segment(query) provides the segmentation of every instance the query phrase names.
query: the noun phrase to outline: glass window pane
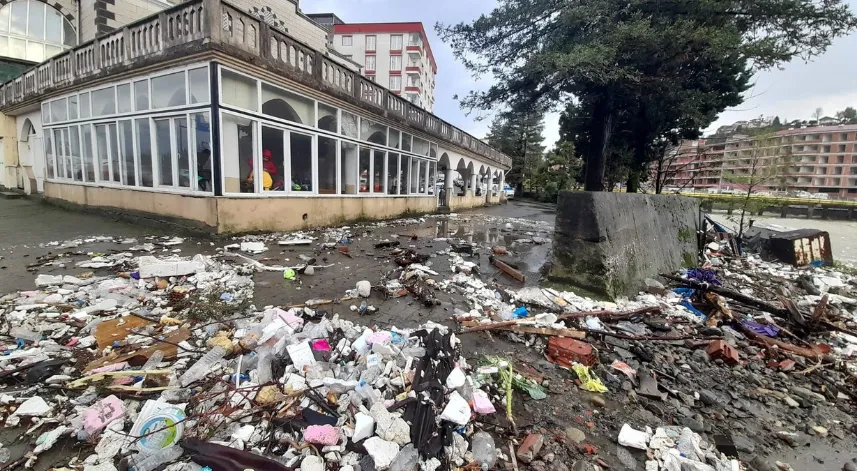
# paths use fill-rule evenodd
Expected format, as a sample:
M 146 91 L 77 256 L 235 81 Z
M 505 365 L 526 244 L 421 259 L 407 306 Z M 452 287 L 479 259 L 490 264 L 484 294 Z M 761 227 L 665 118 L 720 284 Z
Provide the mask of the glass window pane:
M 258 111 L 257 81 L 251 78 L 222 69 L 221 91 L 223 103 L 250 110 Z
M 386 145 L 387 134 L 387 130 L 386 126 L 381 125 L 365 118 L 361 118 L 361 139 L 367 141 L 382 145 Z
M 86 92 L 79 95 L 79 109 L 80 113 L 79 114 L 80 118 L 89 118 L 91 114 L 90 109 L 90 93 Z
M 178 170 L 178 186 L 187 188 L 191 188 L 191 181 L 193 177 L 191 171 L 189 145 L 189 137 L 187 120 L 185 117 L 173 118 L 175 145 L 177 154 Z
M 221 153 L 224 166 L 224 193 L 255 193 L 253 176 L 255 147 L 254 130 L 254 122 L 248 119 L 238 117 L 224 113 L 222 123 L 222 148 Z
M 262 166 L 260 170 L 261 176 L 261 187 L 263 191 L 286 191 L 284 180 L 286 156 L 284 140 L 285 132 L 280 129 L 262 126 Z
M 72 24 L 64 18 L 63 20 L 63 45 L 70 47 L 75 47 L 77 44 L 77 35 Z
M 6 36 L 0 36 L 0 56 L 11 56 L 11 52 L 9 46 L 9 38 Z
M 152 164 L 150 125 L 148 118 L 136 119 L 137 147 L 140 165 L 140 185 L 146 187 L 153 187 L 154 179 Z
M 121 155 L 122 173 L 122 183 L 131 186 L 136 186 L 133 139 L 133 128 L 131 120 L 119 121 L 119 150 Z
M 420 187 L 419 191 L 422 195 L 428 193 L 428 161 L 422 161 L 420 167 Z
M 68 112 L 70 120 L 74 120 L 78 118 L 78 96 L 74 95 L 69 97 L 68 98 Z
M 65 164 L 64 157 L 65 159 L 63 140 L 63 133 L 64 129 L 58 128 L 53 130 L 54 140 L 56 147 L 55 153 L 56 157 L 57 170 L 56 173 L 58 178 L 65 178 L 66 174 L 65 169 Z
M 170 130 L 170 119 L 155 119 L 154 126 L 156 145 L 156 152 L 158 156 L 159 174 L 159 178 L 158 182 L 159 186 L 173 186 L 173 165 Z
M 108 147 L 107 127 L 103 124 L 95 125 L 95 132 L 96 152 L 99 181 L 109 181 L 110 179 L 108 156 Z
M 342 128 L 341 133 L 346 136 L 356 138 L 358 137 L 358 120 L 356 115 L 349 113 L 343 110 L 341 113 L 342 124 Z
M 186 104 L 186 97 L 185 76 L 184 71 L 153 78 L 151 80 L 152 108 L 154 109 L 177 106 L 181 106 Z
M 194 149 L 196 157 L 197 181 L 197 189 L 203 191 L 213 191 L 212 180 L 212 155 L 210 143 L 211 142 L 209 113 L 205 112 L 191 115 L 192 134 L 194 139 Z
M 290 135 L 290 149 L 291 179 L 292 191 L 313 191 L 312 183 L 313 179 L 312 170 L 312 154 L 313 140 L 311 136 L 292 132 Z
M 273 116 L 282 119 L 308 125 L 312 125 L 315 121 L 314 117 L 315 113 L 314 108 L 315 104 L 313 100 L 286 91 L 263 83 L 262 86 L 262 112 L 267 115 Z
M 65 121 L 68 119 L 67 112 L 67 104 L 66 99 L 59 99 L 51 102 L 51 122 Z
M 368 193 L 370 190 L 370 180 L 369 182 L 370 173 L 371 149 L 361 146 L 359 156 L 359 171 L 360 181 L 359 193 Z
M 50 123 L 50 104 L 46 102 L 41 105 L 41 117 L 43 124 L 47 124 Z
M 412 152 L 419 155 L 423 155 L 428 156 L 430 147 L 428 141 L 417 137 L 413 137 L 413 141 Z
M 411 140 L 412 136 L 410 134 L 406 133 L 402 133 L 402 138 L 401 149 L 405 151 L 411 151 Z
M 436 194 L 436 162 L 431 162 L 429 168 L 428 195 L 432 195 Z
M 389 146 L 395 148 L 400 148 L 400 132 L 392 128 L 389 128 Z
M 387 190 L 387 194 L 397 194 L 399 191 L 399 170 L 398 166 L 399 162 L 399 154 L 393 153 L 389 153 L 387 160 L 387 173 L 388 177 Z
M 22 39 L 13 38 L 9 38 L 9 53 L 11 57 L 22 59 L 26 59 L 26 42 Z
M 114 87 L 110 87 L 91 92 L 92 108 L 92 116 L 102 116 L 111 115 L 116 113 L 116 100 Z
M 128 113 L 132 111 L 131 100 L 131 88 L 130 84 L 122 84 L 117 86 L 117 90 L 118 110 L 119 113 Z
M 82 147 L 81 151 L 83 160 L 85 181 L 90 182 L 95 182 L 95 168 L 93 160 L 91 126 L 87 124 L 81 127 Z
M 337 118 L 337 108 L 335 108 L 319 102 L 318 105 L 318 113 L 319 115 L 317 123 L 317 127 L 320 129 L 335 133 L 337 132 L 338 123 Z
M 437 151 L 438 147 L 436 143 L 430 143 L 431 147 L 430 154 L 428 154 L 432 157 L 437 157 Z
M 18 1 L 11 3 L 11 15 L 10 32 L 24 36 L 26 35 L 27 21 L 27 10 L 28 6 L 26 1 Z
M 73 180 L 79 182 L 83 181 L 83 169 L 80 154 L 80 138 L 78 126 L 71 126 L 69 129 L 70 149 L 71 171 Z
M 401 159 L 400 168 L 400 194 L 408 194 L 409 183 L 409 179 L 411 163 L 411 157 L 402 155 Z
M 63 28 L 63 18 L 59 12 L 53 8 L 47 8 L 46 34 L 45 37 L 46 41 L 57 44 L 62 44 Z
M 27 36 L 30 38 L 43 40 L 45 36 L 45 4 L 35 1 L 31 1 L 29 6 L 28 29 Z
M 45 58 L 48 59 L 58 54 L 64 50 L 59 46 L 45 45 Z
M 409 193 L 414 194 L 418 192 L 418 186 L 419 170 L 420 160 L 413 158 L 411 161 L 411 165 L 409 174 L 410 176 L 409 183 Z
M 110 158 L 112 169 L 111 168 L 112 176 L 112 181 L 120 183 L 122 182 L 122 166 L 119 149 L 118 140 L 118 133 L 116 123 L 109 123 L 108 128 L 110 151 Z
M 44 45 L 40 43 L 33 41 L 28 41 L 26 51 L 26 59 L 30 61 L 37 62 L 41 62 L 45 59 L 44 52 Z
M 337 181 L 337 140 L 319 135 L 318 140 L 318 169 L 319 175 L 318 179 L 318 194 L 335 194 Z
M 373 176 L 373 180 L 372 184 L 374 193 L 385 193 L 387 181 L 385 168 L 386 158 L 386 152 L 375 149 L 377 150 L 373 150 L 373 167 L 372 172 Z
M 45 161 L 47 173 L 47 178 L 56 178 L 55 169 L 55 157 L 52 144 L 53 142 L 52 133 L 49 129 L 45 133 L 44 141 L 45 157 Z
M 0 32 L 7 32 L 9 28 L 9 23 L 11 8 L 9 7 L 0 8 Z
M 340 194 L 356 194 L 358 189 L 357 168 L 357 158 L 358 146 L 352 143 L 341 141 L 341 165 L 340 169 L 341 183 Z
M 135 106 L 136 111 L 144 111 L 149 109 L 149 89 L 148 80 L 143 80 L 134 82 Z
M 207 103 L 210 101 L 209 96 L 208 71 L 208 67 L 203 67 L 189 70 L 188 75 L 190 94 L 190 100 L 191 104 L 200 103 Z

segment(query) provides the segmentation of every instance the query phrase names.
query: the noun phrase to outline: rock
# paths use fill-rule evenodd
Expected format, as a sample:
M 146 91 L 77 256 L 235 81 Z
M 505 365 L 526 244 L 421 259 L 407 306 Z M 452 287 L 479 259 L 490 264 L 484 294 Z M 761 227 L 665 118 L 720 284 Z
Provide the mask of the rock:
M 518 459 L 525 463 L 531 463 L 538 454 L 542 447 L 544 442 L 544 436 L 540 434 L 529 434 L 523 441 L 516 454 Z
M 310 443 L 322 445 L 337 445 L 339 438 L 339 429 L 330 425 L 309 425 L 304 431 L 304 441 Z
M 359 411 L 355 416 L 355 426 L 354 433 L 352 437 L 353 442 L 358 442 L 373 435 L 375 422 L 373 418 L 370 416 Z
M 38 396 L 34 396 L 23 402 L 15 411 L 12 415 L 13 417 L 18 416 L 28 416 L 39 417 L 44 415 L 51 411 L 52 407 L 42 398 Z
M 705 364 L 709 363 L 710 359 L 708 355 L 703 349 L 698 349 L 693 351 L 691 358 L 694 361 L 698 363 Z
M 828 431 L 825 427 L 819 426 L 813 426 L 812 428 L 813 432 L 819 436 L 823 437 L 827 437 L 828 433 Z
M 301 463 L 300 471 L 324 471 L 325 467 L 325 463 L 323 458 L 313 455 L 307 455 Z
M 401 418 L 387 411 L 382 401 L 379 401 L 374 404 L 370 410 L 370 415 L 376 420 L 376 434 L 382 439 L 393 442 L 399 445 L 407 444 L 410 440 L 410 426 Z
M 789 396 L 783 396 L 783 401 L 788 405 L 793 408 L 797 408 L 800 407 L 800 403 L 799 403 L 795 400 Z
M 775 434 L 777 438 L 778 438 L 792 447 L 796 447 L 799 446 L 798 434 L 793 432 L 784 431 L 780 431 Z
M 314 274 L 314 268 L 312 265 L 308 265 L 305 269 L 303 274 L 309 276 L 313 276 Z
M 601 468 L 592 463 L 583 460 L 579 460 L 574 463 L 572 467 L 572 471 L 595 471 L 601 469 Z
M 574 427 L 567 427 L 565 430 L 565 434 L 568 440 L 577 444 L 578 444 L 584 441 L 586 437 L 585 433 L 581 430 Z
M 656 280 L 649 278 L 645 278 L 644 281 L 647 291 L 652 294 L 659 295 L 666 295 L 666 289 L 664 285 L 660 282 Z
M 369 297 L 371 293 L 371 283 L 366 280 L 362 280 L 356 283 L 356 288 L 358 296 L 363 297 Z
M 689 428 L 694 432 L 699 433 L 705 432 L 705 427 L 702 421 L 696 419 L 692 417 L 680 417 L 676 420 L 679 424 Z
M 709 390 L 699 390 L 700 399 L 703 403 L 708 406 L 713 406 L 718 404 L 719 400 L 718 396 L 713 392 Z
M 590 404 L 600 408 L 604 408 L 606 405 L 606 401 L 602 396 L 593 394 L 589 396 L 589 400 Z
M 400 450 L 399 444 L 383 440 L 375 435 L 364 442 L 364 447 L 373 460 L 375 465 L 376 469 L 381 470 L 387 469 L 395 459 Z
M 842 469 L 842 471 L 857 471 L 857 458 L 855 458 L 850 461 L 845 463 Z
M 412 444 L 407 444 L 399 453 L 390 467 L 390 471 L 414 471 L 419 460 L 419 454 Z
M 626 469 L 635 470 L 637 467 L 637 461 L 634 457 L 625 447 L 621 446 L 617 446 L 616 453 L 618 459 Z
M 755 450 L 755 446 L 753 442 L 747 437 L 743 435 L 737 434 L 732 434 L 731 438 L 735 447 L 739 452 L 746 453 L 753 453 Z
M 749 463 L 752 469 L 754 469 L 757 471 L 779 471 L 777 467 L 765 461 L 762 457 L 757 455 Z
M 792 386 L 790 389 L 791 392 L 800 397 L 807 400 L 817 402 L 825 402 L 825 397 L 806 388 L 796 386 Z

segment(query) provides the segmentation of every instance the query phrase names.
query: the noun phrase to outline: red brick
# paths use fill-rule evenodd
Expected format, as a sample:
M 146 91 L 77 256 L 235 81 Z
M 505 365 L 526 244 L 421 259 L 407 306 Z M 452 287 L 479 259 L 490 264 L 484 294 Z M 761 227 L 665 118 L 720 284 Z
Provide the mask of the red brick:
M 571 368 L 572 363 L 576 362 L 586 366 L 593 366 L 598 360 L 591 345 L 571 338 L 566 338 L 554 337 L 549 340 L 546 352 L 549 359 L 553 362 L 559 365 L 567 368 Z
M 733 366 L 740 364 L 740 360 L 738 352 L 729 344 L 722 340 L 711 341 L 707 349 L 707 353 L 711 359 L 721 359 L 728 364 Z

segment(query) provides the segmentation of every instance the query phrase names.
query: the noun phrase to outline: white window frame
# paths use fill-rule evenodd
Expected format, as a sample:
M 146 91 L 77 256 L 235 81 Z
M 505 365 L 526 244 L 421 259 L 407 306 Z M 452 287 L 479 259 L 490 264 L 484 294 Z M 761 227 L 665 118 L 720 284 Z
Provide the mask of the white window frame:
M 390 51 L 399 51 L 403 50 L 404 45 L 403 40 L 403 36 L 400 34 L 390 35 Z M 399 47 L 395 47 L 397 42 Z
M 390 75 L 390 80 L 389 87 L 391 91 L 401 91 L 402 89 L 402 83 L 401 76 L 399 75 Z M 395 84 L 394 86 L 394 81 L 397 82 L 397 87 Z
M 375 71 L 377 68 L 377 56 L 375 55 L 367 55 L 366 58 L 366 62 L 365 69 L 367 72 L 370 71 Z M 372 65 L 371 68 L 369 63 L 371 58 Z
M 366 35 L 365 38 L 365 50 L 368 51 L 375 51 L 377 48 L 377 36 L 375 35 Z
M 341 38 L 341 45 L 347 47 L 349 47 L 353 45 L 353 36 L 351 35 L 343 35 Z
M 390 71 L 402 71 L 402 56 L 400 55 L 391 55 L 390 58 Z

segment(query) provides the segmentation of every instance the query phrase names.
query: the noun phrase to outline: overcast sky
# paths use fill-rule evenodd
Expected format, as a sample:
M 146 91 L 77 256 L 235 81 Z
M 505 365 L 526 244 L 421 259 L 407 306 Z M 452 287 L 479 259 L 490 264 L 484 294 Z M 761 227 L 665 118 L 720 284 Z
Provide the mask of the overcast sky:
M 435 114 L 480 138 L 484 137 L 490 124 L 490 117 L 481 121 L 476 120 L 477 113 L 467 114 L 453 97 L 466 95 L 470 90 L 482 90 L 490 86 L 492 77 L 473 78 L 463 65 L 454 58 L 451 49 L 439 39 L 434 30 L 435 23 L 440 22 L 447 24 L 473 20 L 483 13 L 491 12 L 496 0 L 430 0 L 417 2 L 397 0 L 301 0 L 301 9 L 307 13 L 333 12 L 346 22 L 396 22 L 419 21 L 424 24 L 438 67 L 435 94 Z M 757 117 L 778 115 L 782 119 L 809 119 L 816 108 L 821 107 L 826 115 L 831 115 L 847 106 L 857 106 L 857 81 L 852 74 L 857 70 L 857 34 L 838 39 L 825 54 L 808 63 L 799 60 L 785 65 L 783 69 L 764 72 L 757 75 L 744 103 L 736 108 L 725 111 L 709 129 L 713 131 L 718 126 Z M 558 112 L 546 116 L 545 145 L 550 149 L 558 138 Z M 857 0 L 847 0 L 853 10 L 857 10 Z

